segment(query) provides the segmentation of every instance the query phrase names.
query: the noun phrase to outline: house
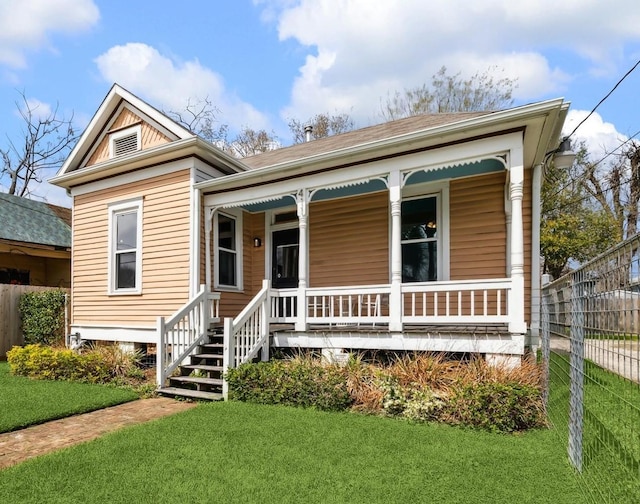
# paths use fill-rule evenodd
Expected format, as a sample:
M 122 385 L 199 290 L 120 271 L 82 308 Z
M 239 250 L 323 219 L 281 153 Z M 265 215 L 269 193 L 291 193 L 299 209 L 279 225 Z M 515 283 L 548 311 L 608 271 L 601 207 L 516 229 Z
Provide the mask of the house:
M 71 276 L 71 209 L 20 197 L 0 192 L 0 284 L 14 284 L 59 287 L 69 287 Z
M 569 105 L 560 98 L 497 112 L 440 114 L 411 117 L 241 159 L 230 157 L 122 88 L 114 84 L 70 156 L 52 182 L 69 190 L 73 200 L 72 330 L 84 339 L 114 341 L 157 346 L 160 385 L 179 366 L 185 365 L 215 347 L 206 332 L 212 322 L 225 322 L 217 347 L 224 347 L 224 366 L 232 366 L 260 355 L 266 359 L 270 348 L 316 348 L 335 358 L 344 349 L 421 350 L 480 353 L 495 362 L 517 363 L 539 331 L 539 242 L 540 190 L 544 163 L 556 148 Z

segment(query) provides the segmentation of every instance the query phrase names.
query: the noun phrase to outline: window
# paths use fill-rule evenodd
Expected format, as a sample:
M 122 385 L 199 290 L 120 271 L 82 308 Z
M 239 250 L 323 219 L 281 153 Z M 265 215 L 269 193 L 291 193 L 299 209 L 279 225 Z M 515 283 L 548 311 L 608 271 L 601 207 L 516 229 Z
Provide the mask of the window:
M 419 282 L 436 281 L 438 277 L 438 196 L 429 196 L 402 201 L 401 211 L 402 275 L 402 282 Z
M 240 289 L 242 285 L 242 243 L 241 220 L 239 215 L 235 215 L 224 213 L 217 213 L 215 217 L 215 236 L 216 278 L 216 287 L 223 287 Z
M 137 294 L 141 292 L 142 224 L 142 199 L 111 205 L 110 209 L 109 231 L 110 237 L 109 290 L 111 294 Z
M 141 146 L 141 129 L 140 125 L 114 132 L 110 134 L 110 157 L 115 157 L 119 156 L 140 150 Z
M 10 268 L 0 268 L 0 284 L 26 285 L 30 285 L 30 270 L 21 270 Z

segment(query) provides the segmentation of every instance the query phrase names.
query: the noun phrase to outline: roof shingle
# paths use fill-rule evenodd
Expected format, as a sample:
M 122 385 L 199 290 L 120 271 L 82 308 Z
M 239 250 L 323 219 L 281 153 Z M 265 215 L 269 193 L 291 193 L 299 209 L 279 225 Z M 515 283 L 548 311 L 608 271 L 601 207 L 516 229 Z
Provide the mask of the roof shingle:
M 8 194 L 0 193 L 0 239 L 66 248 L 71 248 L 71 211 L 65 208 Z

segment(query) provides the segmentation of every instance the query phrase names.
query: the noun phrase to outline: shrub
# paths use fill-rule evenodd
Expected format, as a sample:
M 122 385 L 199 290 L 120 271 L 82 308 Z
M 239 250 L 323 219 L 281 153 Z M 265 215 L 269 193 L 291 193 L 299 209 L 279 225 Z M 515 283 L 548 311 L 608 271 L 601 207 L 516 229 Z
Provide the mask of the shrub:
M 360 356 L 351 357 L 346 366 L 327 365 L 318 360 L 299 358 L 288 361 L 273 361 L 255 364 L 247 364 L 228 371 L 229 394 L 232 399 L 267 404 L 282 404 L 332 410 L 350 409 L 403 418 L 415 421 L 437 421 L 479 428 L 495 432 L 514 432 L 545 425 L 540 368 L 535 362 L 526 361 L 516 368 L 490 366 L 483 360 L 477 359 L 466 362 L 455 362 L 433 354 L 410 354 L 397 357 L 383 364 L 366 363 Z
M 24 293 L 20 298 L 19 306 L 22 322 L 22 330 L 26 344 L 43 344 L 48 345 L 64 343 L 64 326 L 65 294 L 64 290 L 48 290 L 44 291 Z
M 31 344 L 24 347 L 13 347 L 7 354 L 7 359 L 13 374 L 39 379 L 68 380 L 97 383 L 137 384 L 144 380 L 144 374 L 136 364 L 140 354 L 126 352 L 116 345 L 105 345 L 91 348 L 81 353 L 68 349 L 50 347 L 37 344 Z
M 93 353 L 79 354 L 69 349 L 55 348 L 38 344 L 31 344 L 24 347 L 13 347 L 6 355 L 13 374 L 40 379 L 84 381 L 94 383 L 103 383 L 109 381 L 110 375 L 108 367 L 100 357 Z
M 293 406 L 312 407 L 322 410 L 337 411 L 347 409 L 351 403 L 344 372 L 341 368 L 335 365 L 322 365 L 309 359 L 297 358 L 287 361 L 273 361 L 242 365 L 234 369 L 229 369 L 226 376 L 229 386 L 229 395 L 231 399 L 262 404 L 281 404 Z
M 415 421 L 429 421 L 438 420 L 445 404 L 442 395 L 428 388 L 424 388 L 415 383 L 408 386 L 403 386 L 391 377 L 381 380 L 380 386 L 384 394 L 382 400 L 382 408 L 385 413 L 391 416 L 400 416 Z
M 527 384 L 512 382 L 503 383 L 497 382 L 463 384 L 456 390 L 447 407 L 451 422 L 484 429 L 496 432 L 515 432 L 545 425 L 545 421 L 540 389 Z

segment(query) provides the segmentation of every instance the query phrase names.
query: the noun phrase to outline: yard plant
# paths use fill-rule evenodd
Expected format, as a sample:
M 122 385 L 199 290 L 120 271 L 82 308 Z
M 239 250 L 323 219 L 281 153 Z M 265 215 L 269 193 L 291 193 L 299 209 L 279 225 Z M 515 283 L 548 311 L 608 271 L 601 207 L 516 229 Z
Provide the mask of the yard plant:
M 345 366 L 330 364 L 311 357 L 299 356 L 292 359 L 245 365 L 229 370 L 227 375 L 231 399 L 264 404 L 279 404 L 312 407 L 323 410 L 353 410 L 381 415 L 405 418 L 414 421 L 435 421 L 479 428 L 499 432 L 516 432 L 545 425 L 540 367 L 534 362 L 526 361 L 516 368 L 490 366 L 481 360 L 454 361 L 435 354 L 408 354 L 393 357 L 389 361 L 372 363 L 356 356 Z
M 65 299 L 65 291 L 61 290 L 47 290 L 49 291 L 30 292 L 20 295 L 19 307 L 22 323 L 22 330 L 26 344 L 40 343 L 46 345 L 53 344 L 60 344 L 64 342 L 64 336 L 65 325 L 64 321 Z

